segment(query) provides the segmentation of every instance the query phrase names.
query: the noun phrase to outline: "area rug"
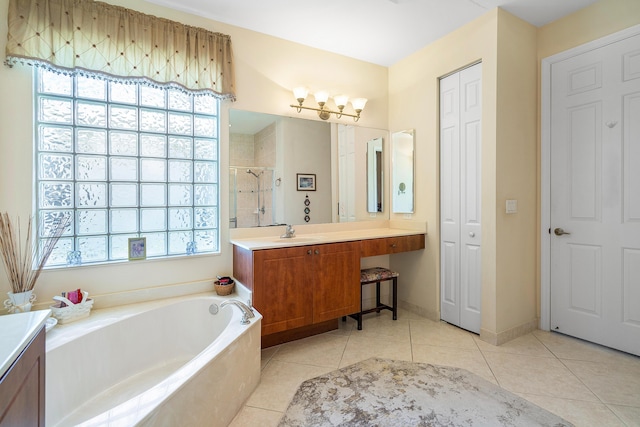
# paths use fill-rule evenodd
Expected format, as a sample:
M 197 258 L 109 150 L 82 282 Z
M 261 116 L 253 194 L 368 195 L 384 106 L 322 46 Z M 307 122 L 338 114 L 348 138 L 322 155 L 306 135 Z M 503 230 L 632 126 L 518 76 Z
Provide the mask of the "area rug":
M 511 426 L 572 426 L 563 419 L 463 369 L 419 363 L 372 358 L 303 382 L 294 396 L 280 422 L 280 427 L 343 426 Z

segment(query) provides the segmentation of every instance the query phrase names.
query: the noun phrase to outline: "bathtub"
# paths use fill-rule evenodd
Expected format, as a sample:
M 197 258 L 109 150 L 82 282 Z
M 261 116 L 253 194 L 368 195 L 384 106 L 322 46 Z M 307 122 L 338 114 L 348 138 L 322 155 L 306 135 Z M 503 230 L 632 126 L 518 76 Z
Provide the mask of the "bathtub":
M 176 298 L 93 311 L 90 317 L 70 324 L 57 326 L 47 333 L 46 366 L 46 426 L 169 426 L 186 425 L 227 426 L 256 387 L 260 377 L 260 316 L 257 312 L 249 325 L 241 325 L 241 314 L 237 307 L 226 306 L 213 316 L 209 311 L 210 304 L 220 305 L 227 297 L 200 294 L 196 296 Z

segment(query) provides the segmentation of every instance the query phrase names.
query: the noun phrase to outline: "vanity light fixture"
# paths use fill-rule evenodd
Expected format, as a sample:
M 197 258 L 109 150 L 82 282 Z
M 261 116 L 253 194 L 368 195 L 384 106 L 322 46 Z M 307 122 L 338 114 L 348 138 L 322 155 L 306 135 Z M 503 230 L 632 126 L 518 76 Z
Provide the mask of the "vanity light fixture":
M 347 95 L 337 95 L 333 97 L 335 103 L 339 111 L 334 111 L 326 108 L 326 103 L 329 98 L 329 93 L 325 91 L 319 91 L 314 94 L 315 99 L 318 104 L 319 108 L 303 106 L 303 103 L 308 95 L 308 90 L 303 87 L 297 87 L 293 89 L 294 96 L 298 102 L 298 105 L 289 105 L 293 108 L 295 108 L 299 114 L 303 109 L 317 111 L 319 117 L 323 120 L 328 120 L 332 114 L 335 114 L 336 118 L 341 118 L 343 116 L 353 117 L 356 123 L 359 119 L 362 111 L 367 101 L 367 98 L 356 98 L 351 100 L 351 104 L 356 114 L 347 113 L 343 111 L 349 99 Z

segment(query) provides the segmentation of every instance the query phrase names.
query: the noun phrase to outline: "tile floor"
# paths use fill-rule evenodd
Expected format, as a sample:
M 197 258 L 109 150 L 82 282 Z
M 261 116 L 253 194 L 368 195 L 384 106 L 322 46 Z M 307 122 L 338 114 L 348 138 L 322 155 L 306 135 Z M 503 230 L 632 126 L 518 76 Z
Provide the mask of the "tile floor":
M 475 335 L 442 322 L 434 322 L 405 311 L 399 311 L 398 320 L 393 322 L 390 311 L 365 316 L 362 331 L 357 330 L 351 318 L 337 330 L 263 350 L 261 382 L 232 423 L 231 427 L 276 426 L 300 383 L 305 380 L 374 356 L 378 357 L 460 367 L 468 370 L 564 418 L 577 426 L 640 426 L 640 358 L 555 333 L 535 331 L 498 347 L 483 342 Z

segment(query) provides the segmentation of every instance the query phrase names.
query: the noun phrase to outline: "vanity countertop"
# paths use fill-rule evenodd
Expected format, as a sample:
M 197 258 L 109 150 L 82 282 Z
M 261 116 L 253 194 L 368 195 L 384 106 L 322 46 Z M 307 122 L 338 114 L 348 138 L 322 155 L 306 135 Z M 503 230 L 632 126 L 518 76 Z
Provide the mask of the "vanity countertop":
M 426 233 L 427 231 L 413 228 L 411 229 L 383 227 L 360 229 L 306 233 L 297 235 L 291 238 L 282 238 L 277 235 L 273 236 L 246 237 L 240 238 L 232 238 L 230 241 L 232 244 L 248 250 L 257 250 L 289 247 L 342 242 L 413 235 Z
M 32 311 L 25 313 L 17 313 L 0 316 L 0 378 L 4 375 L 21 353 L 36 335 L 43 326 L 52 311 L 48 309 L 44 310 Z

